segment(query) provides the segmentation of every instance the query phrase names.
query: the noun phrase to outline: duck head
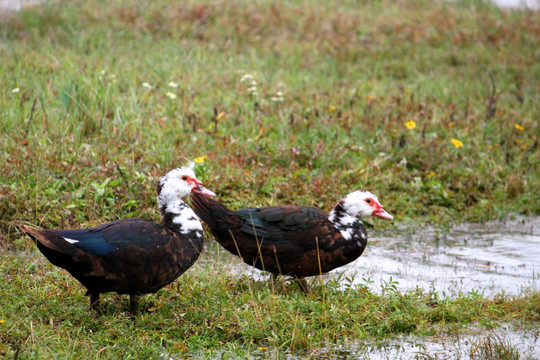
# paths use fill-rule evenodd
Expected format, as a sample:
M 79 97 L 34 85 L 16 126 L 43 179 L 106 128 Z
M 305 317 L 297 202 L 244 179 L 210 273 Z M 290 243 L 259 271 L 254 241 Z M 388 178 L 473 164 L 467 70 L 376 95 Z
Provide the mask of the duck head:
M 158 199 L 160 206 L 182 198 L 194 192 L 209 196 L 216 196 L 215 193 L 203 187 L 202 182 L 197 179 L 193 170 L 188 167 L 181 167 L 169 171 L 160 178 L 157 187 Z
M 392 220 L 394 217 L 384 210 L 384 207 L 380 203 L 376 195 L 368 191 L 356 191 L 349 194 L 343 198 L 341 204 L 344 211 L 351 216 L 359 218 L 365 218 L 371 216 L 377 216 L 386 219 Z

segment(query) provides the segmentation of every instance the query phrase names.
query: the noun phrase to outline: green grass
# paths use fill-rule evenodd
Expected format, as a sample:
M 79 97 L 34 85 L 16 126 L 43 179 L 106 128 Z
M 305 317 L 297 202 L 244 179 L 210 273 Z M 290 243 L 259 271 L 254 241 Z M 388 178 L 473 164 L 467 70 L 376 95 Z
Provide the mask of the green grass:
M 330 209 L 344 194 L 360 188 L 374 191 L 398 223 L 443 224 L 499 218 L 511 213 L 540 214 L 539 145 L 540 58 L 538 11 L 503 11 L 482 1 L 339 1 L 186 1 L 176 5 L 168 1 L 86 1 L 74 0 L 27 8 L 0 18 L 0 143 L 3 163 L 0 167 L 0 242 L 2 283 L 0 315 L 0 353 L 21 358 L 54 356 L 81 357 L 93 352 L 105 358 L 126 352 L 125 357 L 157 357 L 163 350 L 178 357 L 220 350 L 257 354 L 258 347 L 300 352 L 328 341 L 379 339 L 402 333 L 425 335 L 470 323 L 513 319 L 538 320 L 538 293 L 492 299 L 465 295 L 432 303 L 430 294 L 394 292 L 376 296 L 360 286 L 342 292 L 332 285 L 316 288 L 318 302 L 265 284 L 223 275 L 216 269 L 199 265 L 157 295 L 144 298 L 155 311 L 130 319 L 125 313 L 125 299 L 110 296 L 106 316 L 96 317 L 86 309 L 86 301 L 75 281 L 43 261 L 32 245 L 13 229 L 12 220 L 23 220 L 45 227 L 84 227 L 134 215 L 159 220 L 155 202 L 155 180 L 167 170 L 207 154 L 205 162 L 197 169 L 206 186 L 219 194 L 221 200 L 232 207 L 299 203 Z M 379 221 L 376 227 L 393 227 L 392 223 Z M 249 73 L 257 84 L 241 79 Z M 451 139 L 459 140 L 464 146 L 456 147 Z
M 174 283 L 155 294 L 142 296 L 140 313 L 132 317 L 129 313 L 127 296 L 108 294 L 102 298 L 103 314 L 99 316 L 88 309 L 88 298 L 84 296 L 84 290 L 71 276 L 48 263 L 28 239 L 2 251 L 0 271 L 3 280 L 0 286 L 0 354 L 5 357 L 40 358 L 59 355 L 63 358 L 86 358 L 91 354 L 103 359 L 115 357 L 160 358 L 164 353 L 178 359 L 189 356 L 215 358 L 221 353 L 225 358 L 251 356 L 264 359 L 267 350 L 306 356 L 315 349 L 349 343 L 360 344 L 388 339 L 398 335 L 426 336 L 458 333 L 470 325 L 480 323 L 483 328 L 491 329 L 504 320 L 528 325 L 540 320 L 540 293 L 526 292 L 518 296 L 499 295 L 491 299 L 475 293 L 457 295 L 451 298 L 441 298 L 437 293 L 418 290 L 400 294 L 391 283 L 379 294 L 373 293 L 364 285 L 345 286 L 343 290 L 335 280 L 323 284 L 313 281 L 314 298 L 307 298 L 295 283 L 255 281 L 248 276 L 239 278 L 229 272 L 230 259 L 207 251 L 198 263 Z M 477 343 L 477 354 L 500 351 L 500 344 L 486 341 Z
M 157 217 L 154 207 L 154 182 L 162 172 L 196 157 L 207 154 L 205 184 L 233 206 L 287 203 L 313 204 L 329 209 L 339 198 L 354 189 L 363 188 L 376 192 L 398 221 L 420 220 L 437 223 L 498 218 L 510 212 L 539 214 L 538 133 L 540 73 L 536 11 L 505 12 L 485 4 L 473 2 L 446 3 L 381 1 L 358 3 L 283 2 L 276 6 L 268 2 L 187 2 L 175 6 L 163 1 L 90 1 L 72 1 L 25 9 L 2 18 L 0 119 L 1 144 L 4 155 L 0 203 L 0 227 L 4 233 L 12 218 L 24 219 L 50 226 L 76 226 L 137 214 Z M 258 96 L 249 95 L 250 81 L 240 81 L 245 73 L 254 76 Z M 108 196 L 102 197 L 91 184 L 102 184 L 108 178 L 117 180 L 105 186 Z M 410 130 L 404 125 L 412 119 L 417 126 Z M 452 138 L 462 141 L 463 147 L 455 148 Z M 281 91 L 283 101 L 271 100 Z M 178 96 L 170 100 L 168 91 Z
M 513 344 L 501 337 L 495 335 L 493 336 L 487 336 L 483 339 L 478 340 L 471 346 L 470 355 L 471 359 L 478 360 L 501 359 L 514 360 L 518 360 L 523 358 L 518 349 Z

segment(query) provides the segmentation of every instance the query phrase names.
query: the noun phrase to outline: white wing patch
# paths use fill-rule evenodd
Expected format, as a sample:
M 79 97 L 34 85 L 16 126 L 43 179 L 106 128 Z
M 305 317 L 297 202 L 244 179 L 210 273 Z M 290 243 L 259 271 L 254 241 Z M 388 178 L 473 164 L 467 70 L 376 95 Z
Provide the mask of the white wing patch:
M 69 238 L 63 237 L 63 239 L 71 244 L 74 244 L 79 242 L 79 240 L 77 240 Z

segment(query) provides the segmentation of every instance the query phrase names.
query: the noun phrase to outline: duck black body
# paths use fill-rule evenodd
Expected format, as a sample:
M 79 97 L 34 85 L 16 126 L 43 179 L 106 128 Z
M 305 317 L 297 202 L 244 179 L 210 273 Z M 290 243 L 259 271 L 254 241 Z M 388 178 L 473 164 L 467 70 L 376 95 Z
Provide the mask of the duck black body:
M 323 274 L 353 261 L 362 254 L 367 244 L 367 236 L 365 228 L 359 218 L 370 216 L 377 216 L 388 219 L 394 218 L 385 211 L 374 194 L 366 191 L 356 191 L 342 198 L 329 215 L 319 208 L 304 206 L 276 206 L 257 208 L 249 208 L 233 211 L 227 208 L 222 204 L 204 195 L 194 194 L 192 198 L 192 206 L 194 211 L 208 226 L 218 242 L 231 253 L 240 257 L 247 264 L 274 274 L 295 276 L 306 294 L 312 294 L 304 277 Z
M 164 225 L 140 218 L 132 218 L 120 220 L 88 229 L 67 230 L 61 229 L 38 229 L 25 225 L 18 225 L 21 229 L 36 241 L 38 248 L 51 263 L 66 270 L 87 288 L 91 308 L 99 311 L 99 297 L 101 293 L 112 292 L 130 295 L 130 312 L 136 312 L 139 295 L 155 292 L 172 282 L 193 265 L 202 251 L 204 242 L 202 225 L 192 210 L 181 198 L 195 192 L 212 196 L 216 196 L 211 191 L 204 189 L 192 170 L 185 167 L 172 170 L 160 178 L 157 188 L 159 207 Z

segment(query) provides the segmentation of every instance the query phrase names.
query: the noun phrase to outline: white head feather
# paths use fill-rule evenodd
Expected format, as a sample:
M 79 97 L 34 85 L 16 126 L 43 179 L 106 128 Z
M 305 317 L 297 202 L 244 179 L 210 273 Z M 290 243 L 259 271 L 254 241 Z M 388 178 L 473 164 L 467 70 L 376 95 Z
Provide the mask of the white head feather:
M 371 216 L 377 208 L 374 202 L 379 205 L 379 201 L 376 195 L 368 191 L 356 191 L 351 193 L 344 197 L 342 205 L 346 213 L 354 217 L 363 218 Z
M 182 167 L 171 170 L 161 177 L 159 181 L 159 186 L 160 190 L 158 196 L 158 204 L 160 208 L 164 208 L 168 205 L 183 198 L 191 193 L 196 184 L 195 182 L 197 179 L 193 170 L 188 167 Z

